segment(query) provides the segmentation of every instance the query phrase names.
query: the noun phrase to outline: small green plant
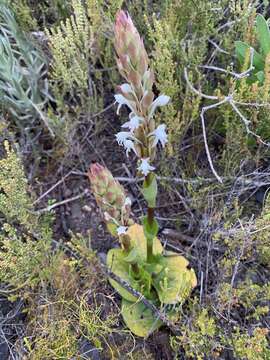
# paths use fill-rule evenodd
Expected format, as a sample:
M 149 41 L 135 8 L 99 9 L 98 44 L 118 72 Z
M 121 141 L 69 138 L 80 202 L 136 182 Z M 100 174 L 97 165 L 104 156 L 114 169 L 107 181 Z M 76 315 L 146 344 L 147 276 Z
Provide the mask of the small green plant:
M 120 185 L 114 180 L 108 170 L 97 164 L 91 166 L 89 176 L 96 199 L 104 212 L 104 216 L 107 223 L 115 225 L 114 231 L 118 235 L 121 245 L 121 249 L 111 249 L 107 256 L 107 264 L 111 271 L 131 286 L 153 304 L 163 310 L 170 305 L 182 304 L 196 285 L 196 277 L 193 269 L 188 269 L 188 260 L 174 252 L 165 252 L 157 236 L 159 227 L 155 215 L 156 200 L 158 191 L 154 163 L 159 142 L 164 147 L 167 142 L 167 136 L 164 123 L 157 127 L 154 118 L 157 107 L 164 106 L 169 102 L 170 98 L 165 95 L 161 95 L 154 100 L 154 94 L 152 88 L 154 81 L 154 75 L 149 66 L 149 60 L 141 38 L 130 17 L 123 11 L 119 11 L 116 16 L 115 33 L 115 47 L 118 58 L 117 63 L 120 74 L 125 78 L 126 82 L 119 87 L 115 99 L 118 104 L 117 114 L 123 104 L 130 109 L 129 121 L 121 126 L 130 131 L 120 131 L 116 136 L 118 143 L 125 148 L 127 157 L 131 151 L 138 157 L 138 174 L 144 179 L 141 191 L 148 206 L 147 214 L 142 220 L 142 225 L 136 224 L 130 225 L 129 217 L 131 202 Z M 109 281 L 122 297 L 122 315 L 126 324 L 135 335 L 146 337 L 163 324 L 144 303 L 113 279 Z M 167 312 L 169 317 L 174 319 L 178 316 L 175 309 Z
M 19 25 L 24 31 L 33 30 L 37 27 L 37 22 L 35 18 L 33 16 L 33 10 L 29 5 L 29 1 L 25 0 L 19 0 L 15 2 L 11 0 L 2 0 L 2 2 L 6 3 L 10 8 L 13 12 Z
M 82 288 L 87 294 L 90 286 L 95 295 L 96 287 L 100 289 L 103 279 L 100 275 L 101 270 L 97 259 L 94 253 L 88 246 L 88 241 L 82 237 L 73 235 L 68 245 L 76 254 L 76 259 L 71 256 L 67 257 L 60 245 L 52 249 L 53 236 L 52 229 L 52 214 L 38 214 L 34 211 L 33 200 L 28 190 L 27 181 L 20 158 L 6 141 L 0 149 L 5 154 L 0 160 L 0 287 L 1 297 L 7 297 L 11 302 L 17 300 L 24 301 L 24 315 L 27 319 L 22 325 L 24 330 L 23 337 L 18 338 L 18 349 L 24 353 L 25 359 L 69 359 L 78 357 L 81 340 L 86 339 L 101 351 L 112 351 L 107 336 L 112 334 L 118 323 L 118 311 L 106 313 L 106 319 L 102 318 L 101 313 L 102 304 L 93 302 L 89 306 L 89 298 L 81 293 Z M 77 285 L 80 284 L 80 292 Z M 122 332 L 117 330 L 118 335 Z
M 207 355 L 208 359 L 212 354 L 213 357 L 215 350 L 216 352 L 217 343 L 216 339 L 218 331 L 216 323 L 214 318 L 209 315 L 207 308 L 199 309 L 195 301 L 193 305 L 194 314 L 190 316 L 188 323 L 181 326 L 181 336 L 175 336 L 171 337 L 171 345 L 174 350 L 178 351 L 182 348 L 184 348 L 186 356 L 189 358 L 193 358 L 199 360 L 203 360 Z
M 4 143 L 5 156 L 0 161 L 0 282 L 5 284 L 12 289 L 11 293 L 18 293 L 17 290 L 35 287 L 41 280 L 47 278 L 45 267 L 40 265 L 45 263 L 47 258 L 45 254 L 48 254 L 51 246 L 51 217 L 46 216 L 40 216 L 34 212 L 33 199 L 28 190 L 27 180 L 24 173 L 24 169 L 20 158 L 6 140 Z M 20 297 L 27 297 L 27 291 L 20 293 Z
M 261 328 L 257 327 L 259 328 L 255 328 L 252 335 L 246 334 L 248 333 L 241 334 L 240 329 L 236 328 L 231 341 L 233 347 L 234 353 L 237 359 L 250 360 L 265 360 L 269 359 L 270 355 L 270 350 L 268 345 L 267 336 L 270 331 L 266 328 Z
M 256 31 L 257 39 L 259 43 L 259 50 L 258 52 L 250 45 L 244 42 L 240 41 L 235 42 L 236 55 L 241 65 L 244 65 L 250 55 L 251 50 L 253 54 L 251 57 L 252 61 L 251 65 L 253 68 L 251 74 L 247 81 L 251 84 L 258 81 L 261 86 L 265 80 L 265 68 L 268 66 L 270 58 L 270 33 L 267 21 L 265 19 L 262 15 L 258 14 L 256 18 Z
M 4 144 L 6 155 L 7 156 L 0 159 L 0 215 L 4 216 L 6 222 L 13 224 L 14 222 L 23 225 L 28 231 L 37 227 L 37 216 L 33 214 L 33 211 L 31 199 L 27 191 L 27 181 L 24 174 L 24 170 L 21 161 L 13 149 L 12 149 L 6 140 Z

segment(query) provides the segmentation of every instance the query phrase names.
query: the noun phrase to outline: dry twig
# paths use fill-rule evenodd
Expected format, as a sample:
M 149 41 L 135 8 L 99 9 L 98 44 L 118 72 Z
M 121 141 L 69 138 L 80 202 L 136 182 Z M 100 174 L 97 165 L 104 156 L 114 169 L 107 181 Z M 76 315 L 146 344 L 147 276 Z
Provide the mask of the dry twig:
M 208 161 L 212 172 L 217 180 L 221 183 L 223 183 L 222 179 L 217 173 L 214 167 L 211 156 L 208 144 L 205 123 L 205 113 L 209 110 L 218 107 L 227 103 L 231 105 L 232 109 L 235 111 L 242 121 L 245 127 L 246 131 L 248 135 L 252 135 L 261 143 L 269 147 L 270 144 L 263 141 L 263 139 L 249 128 L 250 122 L 241 112 L 237 106 L 238 105 L 246 105 L 246 103 L 242 103 L 234 100 L 234 94 L 229 94 L 222 99 L 217 96 L 208 95 L 203 93 L 194 87 L 189 80 L 188 73 L 187 69 L 185 67 L 184 72 L 184 76 L 187 83 L 190 88 L 194 93 L 203 98 L 211 100 L 216 100 L 217 102 L 213 104 L 206 106 L 202 107 L 200 115 L 202 126 L 204 142 Z M 234 78 L 239 79 L 249 76 L 250 73 L 254 68 L 253 64 L 254 50 L 252 47 L 250 50 L 250 65 L 248 69 L 242 73 L 238 73 L 214 66 L 199 66 L 208 69 L 223 72 L 232 75 Z M 253 103 L 253 106 L 262 106 L 262 104 Z

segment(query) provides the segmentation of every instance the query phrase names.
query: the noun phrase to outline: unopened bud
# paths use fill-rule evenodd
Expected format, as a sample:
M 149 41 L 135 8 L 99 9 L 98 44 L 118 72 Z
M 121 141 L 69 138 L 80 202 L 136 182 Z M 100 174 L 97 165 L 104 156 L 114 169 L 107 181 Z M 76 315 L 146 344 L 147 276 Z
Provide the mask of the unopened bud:
M 141 79 L 148 68 L 149 60 L 142 40 L 128 13 L 127 13 L 122 10 L 119 10 L 116 16 L 115 29 L 114 27 L 115 37 L 115 49 L 120 61 L 118 61 L 118 67 L 121 74 L 124 70 L 128 75 L 132 69 L 136 69 Z
M 89 170 L 88 174 L 91 184 L 92 191 L 94 195 L 98 205 L 102 211 L 104 215 L 105 221 L 109 224 L 116 226 L 118 223 L 118 226 L 126 226 L 130 224 L 130 214 L 131 210 L 130 205 L 127 204 L 127 198 L 125 192 L 123 188 L 117 180 L 115 180 L 110 171 L 106 168 L 99 164 L 92 164 Z M 110 230 L 112 232 L 111 227 Z

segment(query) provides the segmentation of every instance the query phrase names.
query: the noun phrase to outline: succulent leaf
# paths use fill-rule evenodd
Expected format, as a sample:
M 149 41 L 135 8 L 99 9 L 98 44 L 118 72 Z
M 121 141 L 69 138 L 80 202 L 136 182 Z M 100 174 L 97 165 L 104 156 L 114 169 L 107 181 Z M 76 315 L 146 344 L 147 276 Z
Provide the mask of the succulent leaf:
M 145 306 L 142 302 L 130 302 L 122 298 L 122 315 L 125 322 L 129 329 L 136 335 L 142 337 L 146 337 L 161 326 L 162 326 L 163 322 L 155 316 L 150 309 Z
M 257 35 L 262 51 L 265 56 L 270 53 L 270 33 L 267 22 L 266 21 L 264 17 L 260 14 L 258 16 L 257 14 L 256 21 Z
M 251 46 L 241 41 L 236 41 L 235 43 L 236 55 L 239 61 L 243 64 L 245 60 L 247 52 L 249 52 L 251 48 Z M 265 62 L 263 57 L 255 50 L 254 51 L 253 64 L 257 70 L 264 70 Z
M 158 294 L 161 303 L 170 304 L 174 304 L 183 302 L 189 295 L 192 289 L 197 285 L 197 281 L 195 273 L 193 269 L 188 269 L 187 267 L 189 263 L 184 257 L 180 256 L 176 253 L 170 252 L 167 257 L 163 256 L 159 258 L 159 264 L 163 266 L 163 270 L 153 279 L 153 284 Z
M 125 280 L 134 289 L 140 291 L 140 286 L 139 282 L 135 280 L 132 276 L 130 269 L 130 264 L 124 260 L 128 254 L 121 249 L 110 249 L 107 255 L 107 265 L 109 269 L 123 280 Z M 118 283 L 114 280 L 110 278 L 109 280 L 111 284 L 118 293 L 125 299 L 132 302 L 134 302 L 138 299 L 135 297 Z
M 141 262 L 146 262 L 147 258 L 147 240 L 145 236 L 143 227 L 141 225 L 135 224 L 131 226 L 130 226 L 126 234 L 130 236 L 132 248 L 133 247 L 137 249 L 138 256 L 138 260 L 139 258 Z M 162 245 L 157 237 L 155 237 L 153 241 L 153 255 L 158 255 L 162 253 L 163 249 Z

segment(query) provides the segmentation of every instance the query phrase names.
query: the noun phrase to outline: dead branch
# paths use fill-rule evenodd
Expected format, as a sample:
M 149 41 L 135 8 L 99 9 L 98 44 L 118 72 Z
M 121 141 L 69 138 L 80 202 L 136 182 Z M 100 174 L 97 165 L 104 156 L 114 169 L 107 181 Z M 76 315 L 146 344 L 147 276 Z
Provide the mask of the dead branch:
M 207 156 L 208 161 L 212 172 L 216 179 L 221 183 L 223 182 L 221 177 L 217 173 L 213 165 L 213 164 L 208 144 L 206 131 L 205 120 L 204 116 L 207 111 L 214 108 L 218 107 L 227 103 L 231 105 L 232 108 L 240 118 L 244 125 L 246 130 L 247 134 L 253 136 L 261 143 L 266 146 L 270 147 L 270 143 L 266 143 L 263 139 L 249 128 L 250 122 L 241 112 L 237 106 L 237 105 L 241 105 L 241 102 L 235 101 L 233 95 L 234 94 L 229 94 L 222 99 L 217 96 L 208 95 L 203 93 L 194 87 L 191 83 L 189 79 L 187 70 L 185 67 L 184 72 L 184 76 L 187 83 L 190 88 L 194 93 L 203 98 L 211 100 L 216 100 L 217 102 L 213 104 L 206 106 L 202 107 L 200 115 L 202 126 L 205 149 Z M 250 47 L 250 65 L 248 69 L 242 73 L 238 73 L 221 68 L 214 66 L 199 66 L 211 70 L 220 71 L 232 75 L 234 78 L 239 79 L 249 76 L 250 72 L 254 69 L 253 63 L 254 53 L 254 49 Z M 261 106 L 261 104 L 254 103 L 254 106 Z M 242 105 L 246 105 L 244 102 Z
M 49 212 L 55 208 L 77 200 L 82 198 L 87 195 L 90 191 L 87 189 L 86 188 L 83 192 L 73 197 L 65 199 L 59 202 L 53 204 L 45 208 L 36 210 L 35 212 L 39 214 L 46 212 Z

